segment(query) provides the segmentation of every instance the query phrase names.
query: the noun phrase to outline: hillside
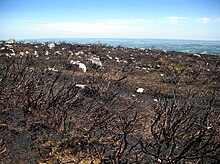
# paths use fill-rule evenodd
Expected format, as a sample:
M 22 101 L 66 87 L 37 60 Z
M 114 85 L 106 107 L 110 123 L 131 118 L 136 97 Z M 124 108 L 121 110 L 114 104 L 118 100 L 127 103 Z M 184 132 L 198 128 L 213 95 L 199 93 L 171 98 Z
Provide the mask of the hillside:
M 199 162 L 210 163 L 220 163 L 220 123 L 220 110 L 220 56 L 184 53 L 171 51 L 164 51 L 153 49 L 144 49 L 117 47 L 98 44 L 41 43 L 15 42 L 9 42 L 1 41 L 0 46 L 0 155 L 1 163 L 117 163 L 182 163 L 186 162 L 193 163 Z

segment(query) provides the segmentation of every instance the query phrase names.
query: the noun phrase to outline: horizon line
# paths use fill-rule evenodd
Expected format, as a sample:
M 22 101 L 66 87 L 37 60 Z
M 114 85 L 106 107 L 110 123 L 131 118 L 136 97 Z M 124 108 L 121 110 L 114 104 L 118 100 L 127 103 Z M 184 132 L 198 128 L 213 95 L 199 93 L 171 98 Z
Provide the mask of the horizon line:
M 183 40 L 188 41 L 186 40 L 191 41 L 220 41 L 220 38 L 219 40 L 215 39 L 194 39 L 178 38 L 139 38 L 123 37 L 44 37 L 46 38 L 42 37 L 43 38 L 39 37 L 40 38 L 21 38 L 13 39 L 15 38 L 0 39 L 0 41 L 4 41 L 14 39 L 16 41 L 34 40 L 57 40 L 62 39 L 63 41 L 71 39 L 98 39 L 96 40 L 101 39 L 99 40 L 106 39 L 120 39 L 118 40 L 122 39 L 137 40 Z

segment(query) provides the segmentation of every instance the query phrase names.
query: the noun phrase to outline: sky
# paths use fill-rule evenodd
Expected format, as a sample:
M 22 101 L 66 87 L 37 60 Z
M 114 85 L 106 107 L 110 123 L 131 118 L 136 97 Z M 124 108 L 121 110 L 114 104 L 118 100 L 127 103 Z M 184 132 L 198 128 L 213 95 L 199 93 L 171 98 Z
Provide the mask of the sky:
M 12 38 L 17 39 L 30 39 L 53 38 L 143 38 L 178 39 L 207 40 L 220 40 L 220 0 L 0 0 L 0 39 L 8 39 Z

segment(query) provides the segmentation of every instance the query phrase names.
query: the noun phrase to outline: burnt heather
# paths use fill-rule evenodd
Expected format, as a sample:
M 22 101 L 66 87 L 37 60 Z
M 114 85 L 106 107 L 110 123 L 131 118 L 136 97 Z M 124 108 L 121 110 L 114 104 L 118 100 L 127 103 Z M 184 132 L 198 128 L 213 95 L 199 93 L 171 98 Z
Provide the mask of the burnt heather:
M 189 54 L 172 51 L 168 52 L 154 49 L 143 49 L 107 46 L 99 44 L 39 43 L 35 43 L 8 41 L 0 41 L 0 161 L 5 164 L 10 163 L 187 163 L 220 163 L 220 157 L 220 77 L 220 56 L 196 54 Z

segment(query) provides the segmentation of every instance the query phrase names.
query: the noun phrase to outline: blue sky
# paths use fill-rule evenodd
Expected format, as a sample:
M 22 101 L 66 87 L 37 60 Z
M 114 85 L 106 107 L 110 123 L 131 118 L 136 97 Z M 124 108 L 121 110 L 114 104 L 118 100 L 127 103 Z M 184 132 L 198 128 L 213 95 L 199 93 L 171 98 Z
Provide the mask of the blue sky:
M 220 0 L 0 0 L 0 39 L 7 39 L 11 38 L 20 39 L 47 38 L 80 38 L 82 37 L 91 38 L 146 38 L 179 39 L 214 40 L 220 40 Z

